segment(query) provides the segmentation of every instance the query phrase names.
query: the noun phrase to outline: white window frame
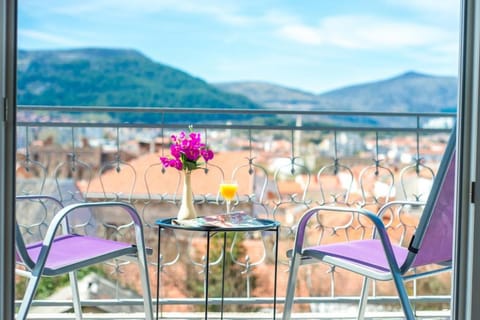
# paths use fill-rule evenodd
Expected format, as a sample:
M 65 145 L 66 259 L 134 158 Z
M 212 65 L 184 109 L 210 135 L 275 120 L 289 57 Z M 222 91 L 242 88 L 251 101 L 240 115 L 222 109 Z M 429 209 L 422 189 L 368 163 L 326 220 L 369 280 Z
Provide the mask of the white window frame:
M 480 247 L 480 217 L 477 213 L 480 208 L 480 172 L 478 164 L 480 160 L 480 134 L 478 130 L 480 123 L 479 93 L 480 79 L 480 0 L 462 0 L 462 10 L 461 59 L 459 76 L 458 145 L 457 159 L 458 167 L 458 178 L 457 207 L 459 214 L 456 219 L 456 241 L 455 245 L 452 299 L 452 319 L 480 319 Z M 17 0 L 0 0 L 0 285 L 0 319 L 14 319 L 14 215 L 15 181 L 15 164 L 16 64 Z M 477 186 L 472 194 L 472 185 L 476 182 Z
M 458 125 L 457 180 L 457 214 L 455 222 L 455 237 L 452 300 L 452 319 L 480 319 L 480 215 L 480 165 L 480 135 L 479 131 L 480 119 L 479 96 L 480 86 L 480 0 L 463 0 L 461 12 L 461 33 L 459 79 Z

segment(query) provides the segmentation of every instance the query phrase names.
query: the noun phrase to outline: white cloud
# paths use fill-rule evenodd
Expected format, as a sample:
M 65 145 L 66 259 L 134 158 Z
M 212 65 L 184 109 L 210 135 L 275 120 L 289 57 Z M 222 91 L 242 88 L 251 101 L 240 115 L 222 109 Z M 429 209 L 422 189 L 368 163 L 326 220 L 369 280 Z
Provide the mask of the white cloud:
M 47 45 L 64 46 L 80 46 L 84 44 L 71 38 L 64 37 L 56 35 L 49 33 L 26 29 L 19 29 L 19 37 L 24 37 L 29 39 L 29 42 L 41 42 Z
M 134 1 L 128 0 L 85 0 L 80 3 L 60 2 L 55 9 L 56 12 L 65 14 L 76 15 L 83 15 L 87 13 L 102 13 L 121 16 L 143 15 L 147 14 L 151 15 L 157 12 L 167 11 L 209 16 L 219 21 L 233 25 L 244 25 L 249 23 L 250 19 L 247 15 L 243 15 L 239 13 L 239 8 L 233 2 L 229 2 L 216 0 L 203 1 L 189 0 L 158 0 L 154 1 L 150 0 L 138 0 Z
M 316 26 L 309 26 L 302 24 L 292 24 L 279 27 L 278 34 L 290 40 L 305 44 L 316 45 L 328 45 L 352 49 L 393 49 L 407 47 L 414 47 L 438 44 L 444 42 L 455 40 L 455 30 L 451 31 L 442 29 L 434 26 L 430 26 L 412 22 L 394 21 L 386 20 L 382 18 L 371 16 L 350 16 L 331 16 L 324 19 Z
M 322 38 L 321 34 L 322 34 L 321 30 L 304 25 L 298 24 L 293 24 L 291 25 L 287 25 L 280 28 L 279 33 L 286 38 L 303 44 L 312 45 L 319 45 L 325 42 Z
M 260 20 L 267 23 L 271 25 L 282 25 L 289 24 L 300 23 L 301 19 L 297 16 L 283 11 L 281 11 L 274 9 L 270 9 L 266 11 L 266 13 L 258 20 Z

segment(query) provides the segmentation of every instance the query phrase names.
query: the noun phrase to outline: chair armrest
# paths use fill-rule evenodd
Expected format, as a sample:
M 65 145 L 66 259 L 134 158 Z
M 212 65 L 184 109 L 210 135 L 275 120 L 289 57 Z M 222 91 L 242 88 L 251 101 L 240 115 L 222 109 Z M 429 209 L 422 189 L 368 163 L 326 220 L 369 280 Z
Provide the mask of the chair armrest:
M 378 218 L 383 218 L 384 214 L 394 207 L 415 206 L 425 206 L 425 202 L 416 201 L 402 200 L 398 200 L 396 201 L 392 201 L 385 204 L 381 207 L 377 213 Z M 376 237 L 377 230 L 375 228 L 374 231 L 372 235 L 372 239 Z M 389 227 L 391 222 L 393 222 L 393 218 L 390 222 L 385 225 L 385 227 Z M 402 241 L 404 240 L 399 240 Z
M 391 267 L 398 269 L 398 265 L 394 259 L 393 249 L 385 225 L 384 225 L 380 215 L 361 208 L 342 207 L 324 206 L 318 206 L 310 209 L 306 211 L 299 221 L 293 247 L 292 258 L 296 258 L 296 256 L 302 253 L 305 237 L 305 230 L 309 221 L 312 217 L 314 215 L 323 211 L 333 212 L 356 213 L 365 217 L 373 223 L 378 233 L 378 236 L 381 242 L 388 260 Z
M 306 211 L 300 219 L 297 225 L 297 230 L 295 238 L 295 244 L 294 249 L 300 249 L 303 247 L 305 235 L 305 230 L 310 219 L 316 214 L 323 212 L 332 212 L 353 213 L 355 212 L 364 216 L 365 216 L 373 222 L 376 227 L 384 228 L 383 222 L 378 216 L 371 212 L 367 210 L 359 208 L 346 207 L 328 206 L 317 206 L 319 207 L 314 207 Z
M 404 206 L 408 205 L 415 206 L 423 206 L 427 203 L 423 202 L 415 201 L 402 200 L 398 200 L 396 201 L 392 201 L 385 204 L 380 208 L 377 214 L 377 216 L 382 217 L 385 212 L 389 209 L 394 206 Z
M 44 240 L 47 240 L 47 238 L 53 239 L 58 228 L 62 220 L 72 212 L 78 209 L 84 208 L 105 207 L 120 207 L 124 209 L 129 215 L 136 228 L 140 228 L 143 234 L 143 225 L 140 217 L 138 213 L 135 208 L 131 205 L 123 202 L 111 201 L 109 202 L 92 202 L 72 204 L 66 206 L 57 213 L 53 218 L 47 230 Z
M 15 224 L 16 230 L 16 242 L 17 254 L 19 254 L 24 263 L 31 269 L 35 267 L 35 262 L 31 260 L 30 256 L 28 254 L 25 249 L 26 245 L 20 230 L 18 222 Z M 33 201 L 38 200 L 40 203 L 42 200 L 46 201 L 51 202 L 58 206 L 61 210 L 64 206 L 57 198 L 47 195 L 40 195 L 34 194 L 32 195 L 16 195 L 16 201 Z M 68 230 L 66 224 L 67 223 L 63 224 L 63 230 L 65 234 Z
M 130 216 L 134 224 L 135 228 L 136 242 L 137 250 L 141 251 L 145 253 L 146 249 L 144 245 L 143 225 L 139 215 L 136 210 L 132 205 L 122 202 L 115 202 L 101 202 L 81 203 L 68 205 L 61 209 L 53 218 L 47 230 L 42 243 L 42 248 L 39 254 L 39 257 L 37 261 L 38 267 L 36 264 L 35 269 L 40 268 L 42 271 L 50 250 L 51 245 L 55 237 L 55 235 L 64 218 L 69 214 L 78 209 L 83 208 L 106 207 L 122 207 Z

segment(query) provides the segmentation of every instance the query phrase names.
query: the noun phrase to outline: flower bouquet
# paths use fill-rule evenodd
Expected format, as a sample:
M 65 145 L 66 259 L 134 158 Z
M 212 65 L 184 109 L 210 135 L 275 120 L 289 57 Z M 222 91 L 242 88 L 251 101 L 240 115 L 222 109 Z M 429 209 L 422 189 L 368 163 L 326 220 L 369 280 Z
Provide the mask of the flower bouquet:
M 184 184 L 181 207 L 180 207 L 177 218 L 178 220 L 191 219 L 196 217 L 196 212 L 193 203 L 193 194 L 191 188 L 191 172 L 197 169 L 201 169 L 209 160 L 213 159 L 214 155 L 213 151 L 209 149 L 207 145 L 202 142 L 201 135 L 200 133 L 194 132 L 192 126 L 189 126 L 189 133 L 181 131 L 180 134 L 171 136 L 170 157 L 161 156 L 160 160 L 165 168 L 172 167 L 183 172 L 184 180 Z

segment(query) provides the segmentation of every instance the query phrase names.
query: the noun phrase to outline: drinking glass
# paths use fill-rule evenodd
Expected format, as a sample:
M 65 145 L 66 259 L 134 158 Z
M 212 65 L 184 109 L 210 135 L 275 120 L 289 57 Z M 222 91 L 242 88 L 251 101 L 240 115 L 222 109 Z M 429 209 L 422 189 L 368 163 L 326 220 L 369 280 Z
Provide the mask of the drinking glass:
M 234 180 L 224 180 L 220 185 L 220 193 L 226 202 L 227 214 L 231 213 L 230 212 L 230 206 L 231 202 L 234 198 L 238 188 L 238 183 Z

